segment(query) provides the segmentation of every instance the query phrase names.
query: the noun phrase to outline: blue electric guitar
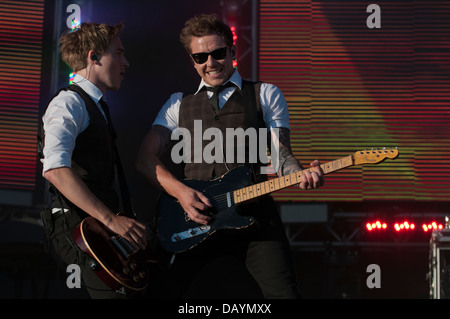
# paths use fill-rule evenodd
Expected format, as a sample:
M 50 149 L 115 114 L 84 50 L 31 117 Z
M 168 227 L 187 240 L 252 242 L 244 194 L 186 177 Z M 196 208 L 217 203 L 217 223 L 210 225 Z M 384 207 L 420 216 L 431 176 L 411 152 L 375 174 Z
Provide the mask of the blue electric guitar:
M 301 183 L 303 171 L 280 177 L 256 184 L 252 184 L 252 172 L 246 165 L 235 168 L 218 178 L 210 181 L 192 180 L 182 181 L 188 186 L 204 193 L 211 201 L 213 208 L 204 212 L 212 217 L 212 221 L 207 225 L 198 224 L 190 219 L 176 199 L 163 192 L 158 200 L 156 226 L 159 239 L 162 248 L 169 252 L 177 253 L 189 250 L 193 248 L 215 233 L 222 230 L 236 230 L 246 228 L 253 224 L 255 220 L 253 216 L 242 215 L 237 207 L 242 203 L 249 201 L 263 195 Z M 367 150 L 359 151 L 353 154 L 321 165 L 322 171 L 326 174 L 355 165 L 379 163 L 388 158 L 393 159 L 398 156 L 398 149 L 383 149 L 381 150 Z

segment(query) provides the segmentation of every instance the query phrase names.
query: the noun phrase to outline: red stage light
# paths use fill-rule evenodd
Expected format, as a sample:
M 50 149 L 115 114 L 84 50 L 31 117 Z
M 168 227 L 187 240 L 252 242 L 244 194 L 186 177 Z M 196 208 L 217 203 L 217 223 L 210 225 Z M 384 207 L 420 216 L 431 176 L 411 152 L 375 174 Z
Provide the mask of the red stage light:
M 438 224 L 436 221 L 432 221 L 432 222 L 428 224 L 424 223 L 422 226 L 422 227 L 424 231 L 425 232 L 439 229 L 443 229 L 443 225 L 442 224 Z
M 234 46 L 236 44 L 236 40 L 238 39 L 236 32 L 236 28 L 235 26 L 231 26 L 230 28 L 232 32 L 233 36 L 233 42 Z M 233 61 L 233 68 L 237 68 L 238 64 L 237 57 L 235 57 L 235 59 Z
M 395 223 L 394 228 L 397 232 L 405 230 L 405 231 L 414 230 L 415 228 L 415 224 L 411 222 L 407 221 L 402 222 L 404 223 Z
M 378 220 L 377 221 L 370 223 L 369 221 L 366 225 L 366 229 L 370 231 L 374 230 L 387 229 L 387 224 L 384 222 L 382 222 Z
M 369 231 L 381 230 L 385 230 L 390 228 L 396 231 L 394 232 L 415 231 L 416 227 L 415 223 L 409 220 L 406 220 L 402 222 L 396 222 L 390 226 L 387 225 L 389 224 L 380 220 L 375 221 L 371 221 L 366 223 L 366 229 Z M 422 224 L 422 228 L 423 232 L 426 232 L 445 228 L 442 224 L 435 221 L 430 221 L 432 222 L 427 222 Z

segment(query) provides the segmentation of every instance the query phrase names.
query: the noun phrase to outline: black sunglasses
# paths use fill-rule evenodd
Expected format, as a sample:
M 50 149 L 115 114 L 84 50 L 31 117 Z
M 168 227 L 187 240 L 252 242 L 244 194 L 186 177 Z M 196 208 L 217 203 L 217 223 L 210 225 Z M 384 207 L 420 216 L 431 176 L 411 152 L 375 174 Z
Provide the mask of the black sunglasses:
M 222 47 L 224 48 L 220 48 L 208 53 L 199 53 L 191 54 L 191 55 L 193 59 L 197 64 L 201 64 L 205 63 L 208 59 L 209 55 L 210 55 L 216 60 L 220 60 L 225 58 L 226 56 L 227 51 L 228 47 Z

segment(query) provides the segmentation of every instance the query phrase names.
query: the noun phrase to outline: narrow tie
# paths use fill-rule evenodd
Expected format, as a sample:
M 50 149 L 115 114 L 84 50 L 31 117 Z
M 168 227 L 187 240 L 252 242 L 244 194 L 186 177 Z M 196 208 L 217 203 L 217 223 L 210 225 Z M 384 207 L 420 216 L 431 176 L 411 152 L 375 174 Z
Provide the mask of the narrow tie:
M 108 126 L 114 139 L 115 139 L 116 135 L 115 129 L 114 129 L 111 118 L 108 105 L 107 104 L 103 99 L 100 99 L 99 102 L 105 114 Z
M 227 82 L 226 84 L 221 86 L 215 87 L 206 87 L 206 90 L 212 92 L 213 92 L 213 94 L 209 101 L 215 112 L 216 113 L 218 113 L 220 109 L 219 108 L 219 93 L 226 88 L 231 87 L 234 85 L 232 82 Z

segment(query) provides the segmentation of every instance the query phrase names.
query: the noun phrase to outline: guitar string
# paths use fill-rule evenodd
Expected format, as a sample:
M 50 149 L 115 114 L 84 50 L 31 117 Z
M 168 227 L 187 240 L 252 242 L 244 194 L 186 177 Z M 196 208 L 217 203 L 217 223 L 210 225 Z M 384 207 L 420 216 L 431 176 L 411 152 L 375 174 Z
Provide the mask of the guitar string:
M 226 208 L 228 205 L 228 193 L 232 194 L 235 191 L 231 191 L 224 194 L 221 194 L 211 197 L 215 202 L 221 206 L 224 205 Z M 298 181 L 299 176 L 301 180 L 301 176 L 295 175 L 292 178 L 295 179 L 295 183 L 291 183 L 291 179 L 289 179 L 289 186 L 291 186 L 298 183 Z M 252 188 L 254 187 L 248 186 L 243 188 L 251 187 L 249 189 L 250 191 L 248 192 L 252 194 L 253 197 Z M 326 168 L 322 165 L 321 164 L 322 170 Z M 331 163 L 333 166 L 336 161 L 334 161 Z M 268 181 L 260 183 L 258 184 L 261 184 L 268 183 L 266 182 Z M 235 204 L 234 202 L 234 198 L 232 197 L 233 204 Z M 264 192 L 265 194 L 270 192 Z M 293 175 L 293 174 L 291 174 L 287 176 Z M 341 160 L 343 159 L 339 159 L 339 161 Z M 294 173 L 297 174 L 298 172 Z M 272 190 L 273 189 L 269 190 L 272 191 Z
M 224 194 L 219 194 L 211 197 L 212 200 L 218 204 L 217 206 L 224 207 L 228 207 L 228 193 L 230 193 L 230 195 L 236 191 L 236 190 L 232 191 L 231 191 Z M 246 194 L 251 193 L 252 197 L 253 195 L 253 187 L 249 186 L 247 187 L 250 187 L 250 191 Z M 235 204 L 233 196 L 231 196 L 232 200 L 232 203 Z M 264 191 L 264 194 L 269 193 Z M 266 183 L 267 182 L 263 182 L 262 184 Z M 248 188 L 246 187 L 245 187 L 243 188 Z

